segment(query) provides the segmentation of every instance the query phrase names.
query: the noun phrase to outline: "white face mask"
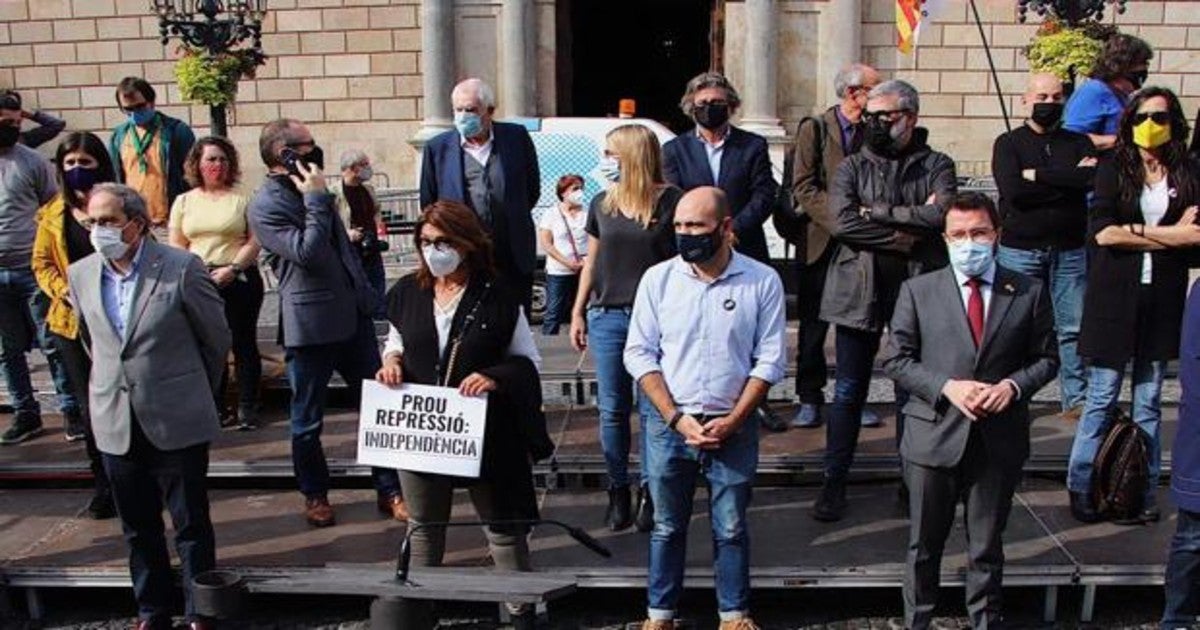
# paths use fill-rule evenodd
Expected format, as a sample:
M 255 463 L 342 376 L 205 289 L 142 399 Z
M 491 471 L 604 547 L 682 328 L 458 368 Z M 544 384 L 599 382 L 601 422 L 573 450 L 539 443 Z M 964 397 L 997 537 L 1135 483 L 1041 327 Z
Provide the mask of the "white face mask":
M 124 227 L 102 226 L 95 226 L 90 233 L 90 241 L 94 249 L 106 259 L 111 261 L 120 259 L 129 251 L 129 245 L 123 241 Z
M 620 164 L 618 159 L 610 156 L 602 157 L 598 167 L 598 171 L 605 180 L 611 183 L 615 183 L 619 181 L 620 177 Z
M 366 182 L 370 181 L 373 177 L 374 173 L 372 167 L 368 166 L 358 168 L 357 179 L 361 182 Z
M 583 190 L 577 189 L 570 192 L 566 195 L 565 200 L 569 204 L 573 206 L 582 206 L 583 202 Z
M 461 256 L 457 250 L 449 246 L 445 246 L 440 249 L 432 245 L 428 245 L 422 248 L 422 253 L 431 274 L 437 278 L 443 278 L 453 273 L 461 265 Z

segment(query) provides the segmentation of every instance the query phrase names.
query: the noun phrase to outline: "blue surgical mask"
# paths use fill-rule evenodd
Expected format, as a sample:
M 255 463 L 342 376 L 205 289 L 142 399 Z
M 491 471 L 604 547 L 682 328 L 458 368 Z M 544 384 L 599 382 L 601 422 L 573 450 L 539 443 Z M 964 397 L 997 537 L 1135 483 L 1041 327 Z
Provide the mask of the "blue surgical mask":
M 128 119 L 136 125 L 143 126 L 150 123 L 153 119 L 157 111 L 152 107 L 145 107 L 128 113 Z
M 456 111 L 454 114 L 454 124 L 460 135 L 466 138 L 473 138 L 479 136 L 483 130 L 483 124 L 481 116 L 475 112 Z
M 977 243 L 969 239 L 948 243 L 949 258 L 953 268 L 968 277 L 977 277 L 982 275 L 994 264 L 995 254 L 994 243 Z
M 610 156 L 602 157 L 598 166 L 598 170 L 602 177 L 609 182 L 614 183 L 620 181 L 620 164 L 618 159 Z

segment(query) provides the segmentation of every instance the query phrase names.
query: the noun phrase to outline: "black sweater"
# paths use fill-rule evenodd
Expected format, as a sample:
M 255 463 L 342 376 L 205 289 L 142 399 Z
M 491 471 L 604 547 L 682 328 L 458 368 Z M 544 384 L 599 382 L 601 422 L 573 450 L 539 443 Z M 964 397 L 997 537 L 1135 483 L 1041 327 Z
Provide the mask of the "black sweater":
M 1076 249 L 1084 246 L 1087 226 L 1087 195 L 1092 185 L 1095 168 L 1077 166 L 1082 158 L 1096 156 L 1094 145 L 1086 135 L 1058 129 L 1040 135 L 1025 125 L 997 137 L 994 144 L 992 168 L 1000 196 L 999 208 L 1003 227 L 1001 242 L 1004 246 L 1020 249 Z M 1024 169 L 1035 169 L 1035 181 L 1027 181 L 1021 176 Z

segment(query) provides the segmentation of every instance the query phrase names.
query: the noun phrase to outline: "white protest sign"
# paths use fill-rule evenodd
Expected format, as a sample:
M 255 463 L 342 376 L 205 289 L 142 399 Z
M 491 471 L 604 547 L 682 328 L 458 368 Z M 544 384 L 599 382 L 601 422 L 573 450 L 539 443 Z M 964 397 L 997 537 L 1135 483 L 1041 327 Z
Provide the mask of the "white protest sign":
M 363 380 L 357 448 L 357 463 L 364 465 L 476 478 L 480 474 L 487 406 L 487 397 L 463 397 L 457 389 L 413 384 L 405 384 L 397 388 L 391 388 L 371 380 Z

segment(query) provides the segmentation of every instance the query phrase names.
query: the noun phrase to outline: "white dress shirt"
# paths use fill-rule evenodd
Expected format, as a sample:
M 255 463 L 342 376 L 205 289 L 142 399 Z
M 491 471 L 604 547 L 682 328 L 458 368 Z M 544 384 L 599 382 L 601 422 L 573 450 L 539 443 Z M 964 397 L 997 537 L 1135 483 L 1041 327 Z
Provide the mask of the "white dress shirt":
M 729 134 L 730 127 L 727 126 L 725 132 L 717 142 L 711 143 L 702 135 L 698 127 L 696 133 L 705 149 L 711 172 L 714 185 L 718 184 L 721 167 L 721 161 L 725 144 Z
M 543 362 L 532 336 L 528 322 L 521 308 L 507 352 L 511 356 L 525 356 L 540 370 Z M 452 302 L 444 306 L 439 306 L 434 302 L 434 317 L 438 338 L 439 354 L 443 354 L 448 343 L 453 320 L 464 293 L 460 293 Z M 403 355 L 404 345 L 401 333 L 394 325 L 390 324 L 382 355 L 386 357 L 391 354 Z
M 651 267 L 639 282 L 624 352 L 624 365 L 635 381 L 652 372 L 661 372 L 677 409 L 692 415 L 723 415 L 733 410 L 751 376 L 773 385 L 784 377 L 786 365 L 784 293 L 780 278 L 773 269 L 735 251 L 725 271 L 710 283 L 697 276 L 691 265 L 677 256 Z
M 984 311 L 983 327 L 986 331 L 990 311 L 997 265 L 993 262 L 987 270 L 978 277 L 981 281 L 979 288 L 983 302 Z M 967 283 L 970 278 L 951 265 L 958 286 L 964 309 L 964 317 L 967 317 L 967 309 L 971 290 Z M 1004 382 L 1010 383 L 1016 392 L 1018 399 L 1022 397 L 1022 393 L 1018 384 L 1013 379 L 1004 379 Z
M 1170 197 L 1168 182 L 1165 177 L 1159 183 L 1145 185 L 1140 197 L 1140 205 L 1145 225 L 1157 226 L 1165 215 L 1169 207 Z M 1153 271 L 1153 260 L 1150 252 L 1146 252 L 1143 257 L 1140 280 L 1141 284 L 1148 285 L 1152 283 Z
M 494 145 L 494 134 L 489 131 L 488 139 L 481 145 L 469 143 L 467 138 L 460 135 L 460 143 L 465 153 L 471 157 L 482 166 L 486 166 Z

